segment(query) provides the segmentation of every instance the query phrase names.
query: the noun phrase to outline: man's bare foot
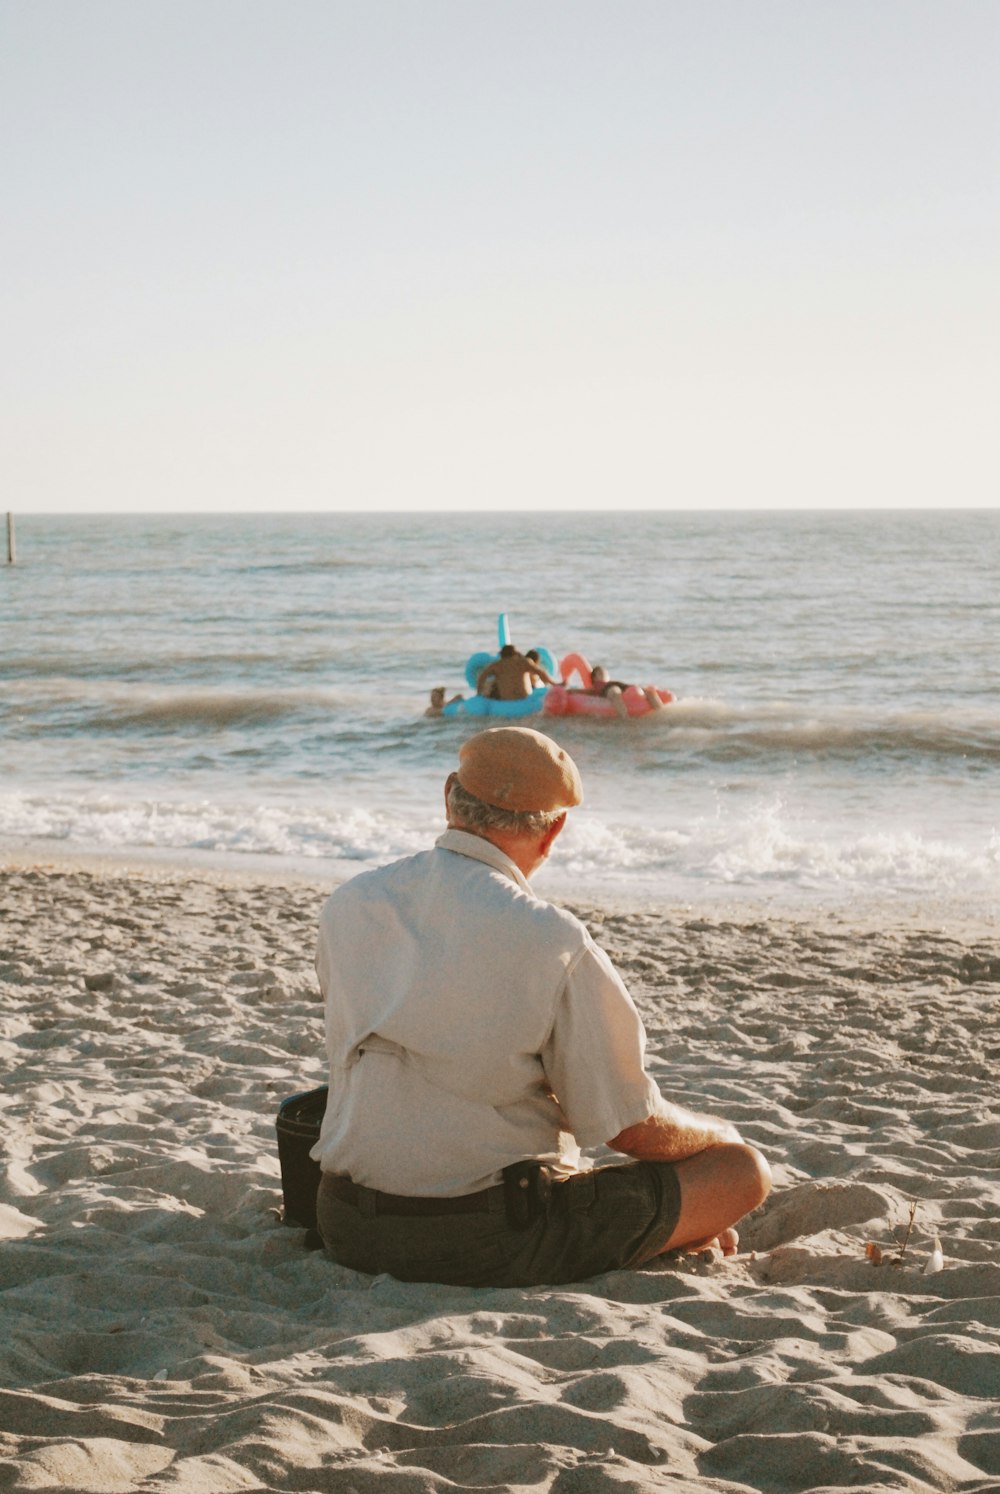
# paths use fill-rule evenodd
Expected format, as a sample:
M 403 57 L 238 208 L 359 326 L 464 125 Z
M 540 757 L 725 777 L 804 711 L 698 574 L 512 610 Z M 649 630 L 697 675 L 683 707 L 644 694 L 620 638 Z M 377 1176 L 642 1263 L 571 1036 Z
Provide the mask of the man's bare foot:
M 739 1237 L 737 1231 L 733 1228 L 728 1228 L 717 1236 L 686 1244 L 678 1248 L 684 1254 L 698 1254 L 715 1249 L 727 1257 L 737 1254 L 739 1245 Z

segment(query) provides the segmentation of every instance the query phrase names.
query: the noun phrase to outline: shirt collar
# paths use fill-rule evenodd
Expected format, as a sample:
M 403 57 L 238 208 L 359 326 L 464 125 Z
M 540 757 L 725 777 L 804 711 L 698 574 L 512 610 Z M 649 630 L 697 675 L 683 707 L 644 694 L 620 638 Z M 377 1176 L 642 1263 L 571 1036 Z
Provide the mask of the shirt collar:
M 523 890 L 534 896 L 530 884 L 516 864 L 498 847 L 484 837 L 450 827 L 436 840 L 436 846 L 479 861 L 504 874 Z

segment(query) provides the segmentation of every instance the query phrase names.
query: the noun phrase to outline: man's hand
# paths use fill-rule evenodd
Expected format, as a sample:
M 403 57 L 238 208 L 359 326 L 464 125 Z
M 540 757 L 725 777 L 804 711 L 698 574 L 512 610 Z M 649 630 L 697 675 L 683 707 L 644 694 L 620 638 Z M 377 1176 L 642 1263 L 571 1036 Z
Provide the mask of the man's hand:
M 743 1142 L 739 1132 L 729 1123 L 711 1116 L 689 1111 L 663 1101 L 656 1113 L 634 1126 L 627 1128 L 607 1143 L 610 1148 L 641 1160 L 679 1161 L 717 1145 Z

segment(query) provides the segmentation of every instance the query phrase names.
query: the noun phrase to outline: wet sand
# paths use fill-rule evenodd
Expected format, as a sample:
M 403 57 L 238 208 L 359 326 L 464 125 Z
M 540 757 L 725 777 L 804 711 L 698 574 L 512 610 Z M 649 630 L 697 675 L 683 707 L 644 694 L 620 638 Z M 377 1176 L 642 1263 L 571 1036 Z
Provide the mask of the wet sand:
M 552 1290 L 469 1290 L 374 1279 L 333 1266 L 283 1223 L 274 1119 L 280 1098 L 323 1081 L 322 1014 L 312 968 L 314 923 L 325 889 L 317 882 L 109 863 L 31 865 L 23 856 L 0 874 L 0 1043 L 4 1071 L 0 1221 L 0 1489 L 100 1491 L 516 1491 L 599 1494 L 603 1491 L 1000 1490 L 1000 939 L 994 931 L 828 917 L 804 919 L 579 908 L 630 984 L 648 1027 L 651 1066 L 666 1095 L 727 1116 L 773 1160 L 777 1186 L 765 1207 L 744 1224 L 741 1255 L 730 1261 L 685 1258 Z

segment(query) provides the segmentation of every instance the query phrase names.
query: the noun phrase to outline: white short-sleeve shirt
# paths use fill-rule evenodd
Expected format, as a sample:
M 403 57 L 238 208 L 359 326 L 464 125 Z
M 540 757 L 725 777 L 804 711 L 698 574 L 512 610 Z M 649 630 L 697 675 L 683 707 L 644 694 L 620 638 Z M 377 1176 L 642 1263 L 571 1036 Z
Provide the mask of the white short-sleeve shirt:
M 636 1008 L 612 964 L 576 917 L 537 898 L 517 866 L 489 840 L 450 828 L 433 849 L 358 876 L 332 893 L 321 913 L 316 967 L 325 1001 L 330 1094 L 319 1140 L 312 1153 L 324 1169 L 383 1191 L 418 1197 L 466 1194 L 499 1182 L 502 1168 L 520 1159 L 537 1158 L 568 1174 L 580 1166 L 580 1147 L 602 1143 L 655 1112 L 660 1093 L 644 1069 L 645 1034 Z

